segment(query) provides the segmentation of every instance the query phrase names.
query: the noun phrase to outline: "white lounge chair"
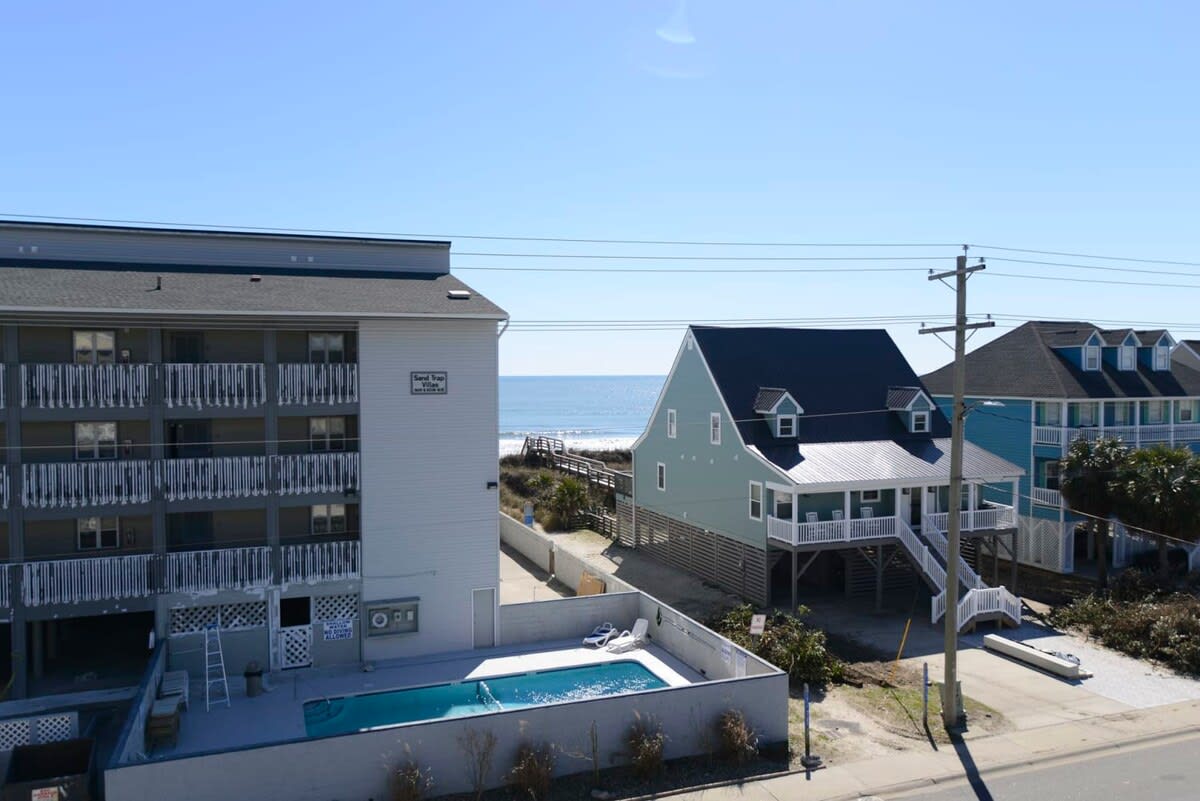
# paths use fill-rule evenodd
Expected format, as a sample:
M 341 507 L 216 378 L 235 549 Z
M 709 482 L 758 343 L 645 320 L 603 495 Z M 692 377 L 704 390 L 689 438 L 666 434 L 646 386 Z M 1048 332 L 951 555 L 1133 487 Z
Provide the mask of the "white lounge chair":
M 605 622 L 593 629 L 591 633 L 583 639 L 582 644 L 598 648 L 607 645 L 619 632 L 611 622 Z
M 619 653 L 641 647 L 645 641 L 648 629 L 648 620 L 640 618 L 635 621 L 633 629 L 624 631 L 618 636 L 609 642 L 606 649 L 610 652 Z

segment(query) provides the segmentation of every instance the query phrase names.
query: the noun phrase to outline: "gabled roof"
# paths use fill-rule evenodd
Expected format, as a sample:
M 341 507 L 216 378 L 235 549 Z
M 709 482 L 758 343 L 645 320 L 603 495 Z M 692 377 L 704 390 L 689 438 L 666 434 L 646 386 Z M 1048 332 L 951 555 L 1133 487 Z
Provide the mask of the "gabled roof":
M 754 401 L 754 412 L 761 414 L 768 414 L 773 413 L 779 402 L 790 395 L 786 389 L 761 387 Z
M 1100 370 L 1085 371 L 1073 364 L 1057 348 L 1082 345 L 1096 328 L 1087 323 L 1072 322 L 1031 321 L 976 349 L 966 356 L 966 395 L 977 397 L 1044 398 L 1142 398 L 1200 396 L 1200 370 L 1173 360 L 1170 371 L 1154 371 L 1139 362 L 1136 370 L 1123 371 L 1103 361 Z M 953 393 L 953 363 L 951 363 L 922 377 L 932 394 L 945 396 Z
M 1151 343 L 1142 342 L 1133 329 L 1129 328 L 1119 329 L 1102 330 L 1100 333 L 1105 342 L 1110 345 L 1116 346 L 1123 345 L 1126 339 L 1132 334 L 1137 341 L 1136 345 L 1146 345 Z
M 884 406 L 889 386 L 924 387 L 887 333 L 882 330 L 818 330 L 812 329 L 691 327 L 691 331 L 745 443 L 786 471 L 801 460 L 794 443 L 884 440 L 925 442 L 950 435 L 950 423 L 940 411 L 932 411 L 930 433 L 911 433 L 899 415 Z M 768 423 L 754 411 L 761 387 L 784 388 L 806 412 L 797 421 L 795 439 L 777 440 Z
M 914 400 L 926 394 L 920 387 L 889 387 L 887 391 L 886 406 L 888 409 L 897 411 L 908 410 Z

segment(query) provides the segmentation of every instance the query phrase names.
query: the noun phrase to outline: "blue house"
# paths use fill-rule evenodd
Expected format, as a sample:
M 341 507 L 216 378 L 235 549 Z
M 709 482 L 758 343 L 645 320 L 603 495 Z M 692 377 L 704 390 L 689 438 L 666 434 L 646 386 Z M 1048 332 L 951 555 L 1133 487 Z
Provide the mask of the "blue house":
M 619 499 L 623 541 L 760 603 L 795 604 L 800 581 L 874 593 L 878 602 L 886 586 L 917 576 L 930 588 L 934 621 L 944 612 L 946 529 L 949 522 L 949 422 L 884 330 L 818 330 L 692 327 L 687 331 L 648 425 L 633 447 L 634 472 L 632 494 Z M 964 461 L 967 485 L 960 510 L 963 531 L 976 555 L 985 547 L 1016 549 L 1015 510 L 990 498 L 994 487 L 1012 495 L 1023 472 L 1015 464 L 968 443 Z M 1006 588 L 990 588 L 967 562 L 962 563 L 964 620 L 998 617 L 1018 621 L 1020 603 Z
M 1025 468 L 1016 499 L 1004 498 L 1019 510 L 1020 546 L 1018 555 L 1021 562 L 1060 572 L 1073 572 L 1076 557 L 1091 558 L 1095 548 L 1078 526 L 1080 518 L 1064 507 L 1059 490 L 1059 463 L 1073 440 L 1115 436 L 1131 446 L 1183 445 L 1200 450 L 1200 358 L 1191 344 L 1179 343 L 1165 330 L 1102 329 L 1088 322 L 1036 321 L 1027 323 L 967 354 L 965 391 L 969 412 L 965 428 L 967 440 Z M 922 377 L 939 406 L 948 410 L 952 402 L 952 363 Z M 1140 543 L 1118 526 L 1111 554 L 1118 567 Z M 978 406 L 984 400 L 1000 402 L 1004 408 Z

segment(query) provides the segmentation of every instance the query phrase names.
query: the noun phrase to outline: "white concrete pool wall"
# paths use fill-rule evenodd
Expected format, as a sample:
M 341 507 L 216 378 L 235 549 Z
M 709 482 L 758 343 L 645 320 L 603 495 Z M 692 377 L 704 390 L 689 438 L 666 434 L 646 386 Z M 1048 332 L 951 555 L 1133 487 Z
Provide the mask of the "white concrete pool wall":
M 604 582 L 606 593 L 637 591 L 633 586 L 615 576 L 604 574 L 600 575 L 582 559 L 568 550 L 556 546 L 552 536 L 535 531 L 507 514 L 500 513 L 500 541 L 513 549 L 544 571 L 549 573 L 573 591 L 577 589 L 583 573 L 588 571 Z
M 166 796 L 181 801 L 227 801 L 231 798 L 286 798 L 292 801 L 386 798 L 388 771 L 410 758 L 432 772 L 435 794 L 470 791 L 459 740 L 469 730 L 493 733 L 498 740 L 488 786 L 501 786 L 522 741 L 550 742 L 560 750 L 555 773 L 563 775 L 590 770 L 589 761 L 568 754 L 587 754 L 590 725 L 596 724 L 602 768 L 625 762 L 625 734 L 638 716 L 654 718 L 667 736 L 666 757 L 671 759 L 704 753 L 713 743 L 711 732 L 718 716 L 727 709 L 739 709 L 768 745 L 787 741 L 787 675 L 649 596 L 635 592 L 503 606 L 500 611 L 501 642 L 506 645 L 560 639 L 565 631 L 574 636 L 602 619 L 627 628 L 637 616 L 648 619 L 651 642 L 705 675 L 709 681 L 678 687 L 460 718 L 431 721 L 366 732 L 244 748 L 230 751 L 116 766 L 104 774 L 108 801 L 155 801 Z

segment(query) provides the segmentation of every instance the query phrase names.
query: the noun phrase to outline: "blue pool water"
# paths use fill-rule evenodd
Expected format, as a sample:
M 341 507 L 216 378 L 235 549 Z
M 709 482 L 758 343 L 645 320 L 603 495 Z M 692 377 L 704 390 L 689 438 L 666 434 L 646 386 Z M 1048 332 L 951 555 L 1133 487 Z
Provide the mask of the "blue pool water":
M 667 683 L 636 661 L 617 661 L 583 667 L 567 668 L 417 688 L 310 701 L 304 704 L 304 715 L 307 734 L 311 737 L 335 735 L 409 722 L 471 715 L 667 687 Z

